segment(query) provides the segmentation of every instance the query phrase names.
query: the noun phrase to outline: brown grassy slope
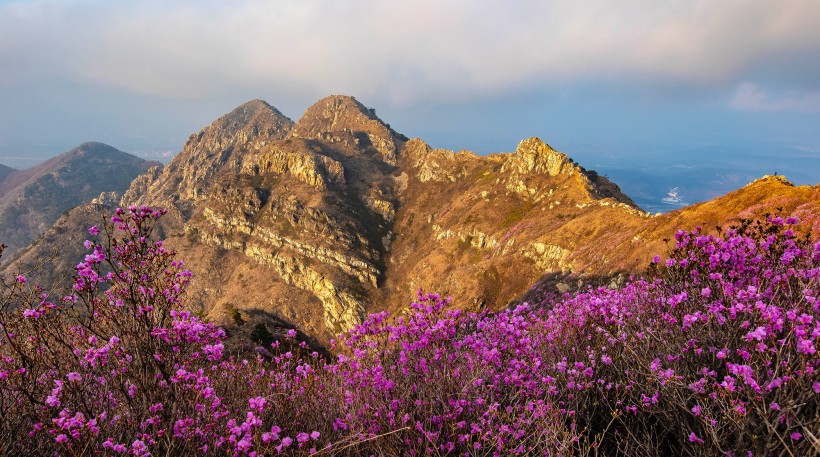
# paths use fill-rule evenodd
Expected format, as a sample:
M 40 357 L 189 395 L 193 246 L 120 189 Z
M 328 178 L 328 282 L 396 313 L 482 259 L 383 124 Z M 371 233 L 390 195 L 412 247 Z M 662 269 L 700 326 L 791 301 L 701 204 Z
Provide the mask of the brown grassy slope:
M 645 269 L 654 255 L 663 256 L 674 241 L 674 233 L 678 230 L 693 230 L 700 226 L 705 233 L 717 234 L 717 227 L 724 230 L 744 219 L 764 218 L 766 214 L 794 215 L 799 218 L 801 230 L 812 231 L 814 238 L 820 237 L 820 186 L 794 186 L 782 176 L 765 176 L 737 190 L 710 201 L 696 204 L 671 212 L 638 221 L 627 219 L 602 220 L 596 217 L 584 216 L 571 221 L 566 229 L 579 232 L 585 227 L 596 227 L 600 232 L 594 241 L 581 246 L 571 256 L 575 274 L 589 278 L 581 288 L 589 284 L 608 285 L 610 277 L 619 272 L 639 273 Z M 560 276 L 546 275 L 542 280 L 534 284 L 531 289 L 539 292 L 526 298 L 532 300 L 547 293 L 556 293 L 558 283 L 575 285 L 575 280 Z
M 391 254 L 384 294 L 389 307 L 404 307 L 420 288 L 454 296 L 462 307 L 499 309 L 523 292 L 546 271 L 573 270 L 571 253 L 592 240 L 611 223 L 622 220 L 634 225 L 648 217 L 615 185 L 604 178 L 589 173 L 538 139 L 532 138 L 521 142 L 514 153 L 505 153 L 482 157 L 466 151 L 457 153 L 432 149 L 419 140 L 410 141 L 401 152 L 401 168 L 407 175 L 408 182 L 394 228 L 396 235 Z M 602 222 L 579 231 L 570 227 L 571 221 L 581 217 L 598 219 Z

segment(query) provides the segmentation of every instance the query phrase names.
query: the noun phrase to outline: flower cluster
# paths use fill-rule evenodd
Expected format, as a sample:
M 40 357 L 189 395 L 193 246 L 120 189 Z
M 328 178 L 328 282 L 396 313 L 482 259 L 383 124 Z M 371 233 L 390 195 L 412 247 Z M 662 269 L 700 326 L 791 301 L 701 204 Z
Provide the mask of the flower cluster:
M 251 358 L 227 352 L 224 332 L 185 309 L 189 272 L 152 234 L 163 211 L 134 207 L 118 211 L 105 225 L 89 229 L 88 256 L 77 266 L 72 291 L 56 304 L 22 276 L 4 285 L 0 324 L 0 453 L 18 455 L 372 455 L 552 455 L 597 454 L 652 455 L 665 453 L 693 455 L 810 455 L 820 449 L 817 424 L 820 417 L 820 244 L 795 234 L 796 220 L 775 218 L 736 227 L 721 236 L 681 231 L 666 259 L 656 257 L 647 277 L 633 280 L 619 290 L 599 289 L 544 303 L 526 304 L 497 313 L 463 313 L 439 295 L 419 293 L 417 301 L 400 314 L 376 313 L 333 343 L 334 359 L 324 359 L 288 330 Z

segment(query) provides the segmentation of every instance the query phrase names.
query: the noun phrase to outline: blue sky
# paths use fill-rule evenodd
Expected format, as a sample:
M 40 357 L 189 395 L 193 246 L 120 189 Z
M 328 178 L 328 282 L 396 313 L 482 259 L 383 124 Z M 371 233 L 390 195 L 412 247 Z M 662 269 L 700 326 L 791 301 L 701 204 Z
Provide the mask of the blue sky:
M 155 1 L 0 1 L 0 163 L 21 169 L 92 139 L 141 156 L 165 159 L 180 150 L 187 136 L 248 99 L 263 98 L 296 120 L 313 101 L 330 94 L 353 94 L 401 132 L 436 146 L 487 153 L 512 150 L 525 137 L 538 136 L 587 167 L 608 175 L 647 208 L 664 211 L 660 199 L 674 186 L 690 203 L 724 193 L 766 173 L 781 172 L 799 184 L 820 183 L 820 2 L 813 0 L 689 0 L 561 1 L 515 0 L 323 1 L 319 0 Z

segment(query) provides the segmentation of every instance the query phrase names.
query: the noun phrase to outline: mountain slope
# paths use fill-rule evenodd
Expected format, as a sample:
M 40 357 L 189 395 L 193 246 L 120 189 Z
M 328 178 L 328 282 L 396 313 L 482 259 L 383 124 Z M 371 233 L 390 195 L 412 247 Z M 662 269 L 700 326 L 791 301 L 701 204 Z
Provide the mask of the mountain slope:
M 570 255 L 580 246 L 594 238 L 593 231 L 568 238 L 556 236 L 568 222 L 581 215 L 596 215 L 603 220 L 641 220 L 648 217 L 611 182 L 574 164 L 569 158 L 535 137 L 521 142 L 513 153 L 503 153 L 482 157 L 466 151 L 457 153 L 432 149 L 420 140 L 411 140 L 402 151 L 402 167 L 408 179 L 397 219 L 386 292 L 395 306 L 411 299 L 418 288 L 441 291 L 459 298 L 461 306 L 497 308 L 515 297 L 545 271 L 571 269 Z
M 225 131 L 223 119 L 234 117 L 235 110 L 192 137 L 183 150 L 159 176 L 137 180 L 123 200 L 171 208 L 166 226 L 172 231 L 168 243 L 180 251 L 199 274 L 193 289 L 215 308 L 215 318 L 233 308 L 275 311 L 284 319 L 312 325 L 312 332 L 326 337 L 357 323 L 366 310 L 366 301 L 382 280 L 387 222 L 395 204 L 387 195 L 392 193 L 395 152 L 404 140 L 351 97 L 329 97 L 310 107 L 297 124 L 291 124 L 266 104 L 254 107 L 267 112 L 282 128 L 271 135 L 235 135 Z
M 17 170 L 13 168 L 0 164 L 0 186 L 2 186 L 2 182 L 6 179 L 5 178 Z
M 607 279 L 619 273 L 640 271 L 676 229 L 719 225 L 780 206 L 786 210 L 818 215 L 818 187 L 794 187 L 781 178 L 764 178 L 722 198 L 657 217 L 645 213 L 610 180 L 584 168 L 537 138 L 524 139 L 513 152 L 486 156 L 431 148 L 421 139 L 406 139 L 351 96 L 330 96 L 316 103 L 295 123 L 263 101 L 251 100 L 193 135 L 176 158 L 162 170 L 155 168 L 135 179 L 118 204 L 125 206 L 134 203 L 170 208 L 160 233 L 194 273 L 191 302 L 216 322 L 232 325 L 237 315 L 268 317 L 300 326 L 303 331 L 325 342 L 359 322 L 365 313 L 404 309 L 419 288 L 452 296 L 459 307 L 471 309 L 501 309 L 528 292 L 540 294 L 557 283 L 538 281 L 546 274 Z M 71 231 L 78 233 L 75 245 L 81 245 L 84 227 L 95 223 L 99 213 L 113 210 L 112 202 L 100 201 L 70 211 L 11 268 L 29 268 L 52 251 Z
M 9 246 L 5 254 L 8 259 L 51 226 L 61 214 L 70 208 L 88 201 L 103 192 L 112 191 L 123 192 L 134 178 L 156 164 L 117 150 L 101 143 L 84 143 L 76 148 L 29 169 L 9 172 L 0 183 L 0 240 Z
M 705 233 L 716 233 L 719 227 L 723 231 L 745 219 L 763 219 L 767 214 L 799 217 L 801 229 L 812 233 L 815 239 L 820 235 L 820 186 L 795 186 L 783 176 L 764 176 L 739 189 L 710 201 L 695 204 L 670 212 L 645 219 L 639 223 L 633 220 L 606 221 L 586 215 L 576 218 L 561 229 L 571 233 L 579 233 L 592 227 L 608 227 L 595 241 L 579 247 L 568 257 L 573 275 L 561 274 L 547 274 L 516 301 L 539 301 L 542 296 L 559 294 L 569 289 L 583 289 L 590 285 L 609 285 L 617 272 L 634 273 L 644 270 L 653 256 L 665 254 L 677 229 L 691 231 L 700 226 Z

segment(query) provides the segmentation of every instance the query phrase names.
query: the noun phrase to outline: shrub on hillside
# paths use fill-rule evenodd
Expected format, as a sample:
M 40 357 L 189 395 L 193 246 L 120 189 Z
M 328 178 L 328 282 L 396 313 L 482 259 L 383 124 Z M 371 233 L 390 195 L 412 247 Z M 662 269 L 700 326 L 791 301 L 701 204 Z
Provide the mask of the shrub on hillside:
M 554 305 L 542 323 L 552 360 L 589 370 L 585 376 L 567 369 L 567 381 L 581 391 L 575 400 L 595 444 L 630 454 L 682 453 L 688 455 L 808 455 L 820 451 L 820 402 L 820 359 L 817 350 L 820 327 L 817 296 L 820 289 L 820 245 L 796 236 L 790 227 L 795 219 L 769 218 L 768 222 L 745 223 L 720 237 L 702 235 L 700 231 L 676 233 L 676 243 L 665 263 L 657 256 L 649 278 L 632 282 L 620 290 L 597 289 Z
M 374 314 L 335 343 L 335 359 L 327 360 L 295 340 L 296 330 L 248 360 L 225 352 L 223 331 L 186 311 L 185 287 L 191 274 L 151 235 L 161 211 L 135 207 L 119 211 L 100 229 L 92 227 L 88 256 L 78 266 L 72 291 L 56 303 L 21 276 L 4 286 L 0 324 L 0 453 L 14 455 L 269 455 L 281 454 L 386 455 L 466 454 L 471 455 L 659 455 L 808 455 L 820 452 L 820 356 L 817 352 L 820 339 L 820 245 L 792 233 L 793 219 L 744 224 L 719 237 L 680 231 L 666 261 L 657 258 L 648 278 L 632 281 L 620 290 L 597 289 L 553 302 L 525 305 L 494 314 L 460 312 L 436 294 L 422 294 L 403 315 Z M 257 341 L 268 342 L 260 330 Z

